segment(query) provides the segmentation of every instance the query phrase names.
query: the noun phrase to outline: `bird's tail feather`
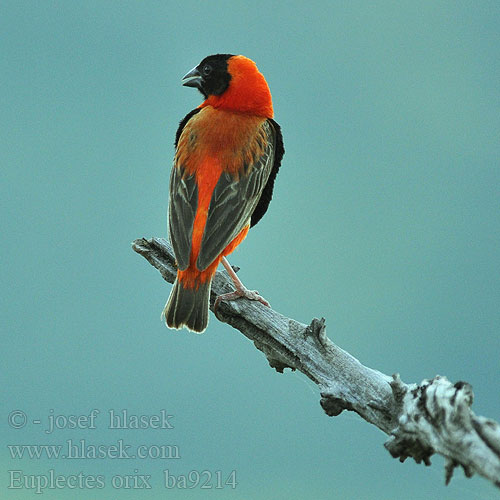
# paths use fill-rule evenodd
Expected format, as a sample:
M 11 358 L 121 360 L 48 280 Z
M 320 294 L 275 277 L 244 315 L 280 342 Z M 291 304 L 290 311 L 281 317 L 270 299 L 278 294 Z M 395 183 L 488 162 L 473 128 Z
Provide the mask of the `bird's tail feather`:
M 185 326 L 190 330 L 199 333 L 203 333 L 207 326 L 208 322 L 208 315 L 209 301 L 211 286 L 211 280 L 201 283 L 198 289 L 184 287 L 181 281 L 176 280 L 162 314 L 168 327 L 170 328 L 179 329 Z

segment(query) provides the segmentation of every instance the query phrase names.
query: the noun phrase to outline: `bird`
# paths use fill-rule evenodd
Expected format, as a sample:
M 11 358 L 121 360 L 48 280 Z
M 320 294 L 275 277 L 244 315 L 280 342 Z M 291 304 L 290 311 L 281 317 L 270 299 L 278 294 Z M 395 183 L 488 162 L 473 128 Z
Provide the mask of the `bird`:
M 268 302 L 256 292 L 245 288 L 225 258 L 246 238 L 249 229 L 257 224 L 266 212 L 272 197 L 274 184 L 284 153 L 283 139 L 280 125 L 275 121 L 271 94 L 267 82 L 254 61 L 242 55 L 217 54 L 206 57 L 182 78 L 181 85 L 198 89 L 205 100 L 181 120 L 175 136 L 175 153 L 170 178 L 168 212 L 168 232 L 177 264 L 177 276 L 162 314 L 167 326 L 173 329 L 185 328 L 196 333 L 204 333 L 208 324 L 208 312 L 212 279 L 221 261 L 235 284 L 235 292 L 219 295 L 214 305 L 214 311 L 222 300 L 232 300 L 243 296 L 269 306 Z

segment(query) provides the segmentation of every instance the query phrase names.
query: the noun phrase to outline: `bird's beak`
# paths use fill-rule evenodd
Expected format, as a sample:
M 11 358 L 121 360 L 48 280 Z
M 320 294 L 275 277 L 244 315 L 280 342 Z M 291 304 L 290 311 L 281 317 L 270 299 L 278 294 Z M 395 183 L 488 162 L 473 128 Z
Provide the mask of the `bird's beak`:
M 195 67 L 183 77 L 181 82 L 183 86 L 191 87 L 200 88 L 202 83 L 202 76 L 196 67 Z

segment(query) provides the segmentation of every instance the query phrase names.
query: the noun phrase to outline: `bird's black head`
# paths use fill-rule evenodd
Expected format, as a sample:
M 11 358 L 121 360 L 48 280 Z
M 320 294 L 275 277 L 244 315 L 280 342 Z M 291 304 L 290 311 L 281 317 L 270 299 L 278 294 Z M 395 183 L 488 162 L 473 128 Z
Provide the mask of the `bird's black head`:
M 202 60 L 201 63 L 183 77 L 182 82 L 183 86 L 194 87 L 200 91 L 206 99 L 210 95 L 221 95 L 228 88 L 231 77 L 228 71 L 227 63 L 232 54 L 219 54 L 209 56 Z

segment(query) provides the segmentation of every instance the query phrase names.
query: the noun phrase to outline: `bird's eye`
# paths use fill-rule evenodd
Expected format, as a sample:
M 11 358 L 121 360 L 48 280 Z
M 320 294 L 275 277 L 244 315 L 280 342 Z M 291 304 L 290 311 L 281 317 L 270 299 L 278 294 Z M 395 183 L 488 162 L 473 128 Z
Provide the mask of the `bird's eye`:
M 206 64 L 207 65 L 204 65 L 202 70 L 204 75 L 207 76 L 212 72 L 212 67 L 210 65 Z

